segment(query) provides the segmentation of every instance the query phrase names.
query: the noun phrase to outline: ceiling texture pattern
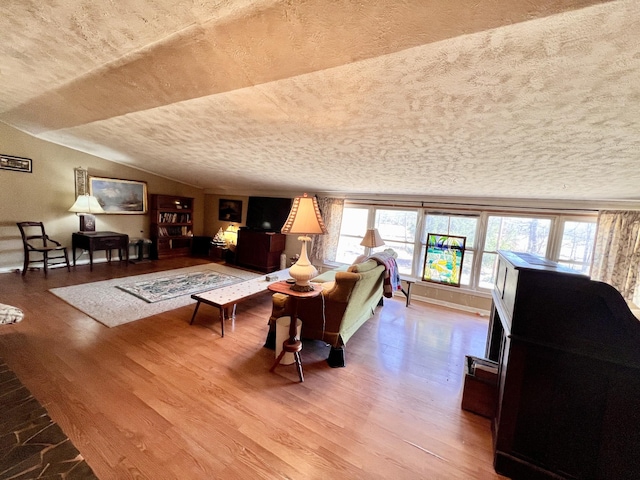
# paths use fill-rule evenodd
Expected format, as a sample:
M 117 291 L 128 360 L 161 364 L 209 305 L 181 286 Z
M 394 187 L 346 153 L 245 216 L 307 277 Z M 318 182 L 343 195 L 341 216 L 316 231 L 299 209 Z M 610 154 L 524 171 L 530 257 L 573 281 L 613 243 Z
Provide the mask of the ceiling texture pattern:
M 95 2 L 87 0 L 5 0 L 0 7 L 0 120 L 36 137 L 218 193 L 250 191 L 306 191 L 344 194 L 587 200 L 640 201 L 640 2 L 636 0 L 496 0 L 266 1 L 131 0 Z

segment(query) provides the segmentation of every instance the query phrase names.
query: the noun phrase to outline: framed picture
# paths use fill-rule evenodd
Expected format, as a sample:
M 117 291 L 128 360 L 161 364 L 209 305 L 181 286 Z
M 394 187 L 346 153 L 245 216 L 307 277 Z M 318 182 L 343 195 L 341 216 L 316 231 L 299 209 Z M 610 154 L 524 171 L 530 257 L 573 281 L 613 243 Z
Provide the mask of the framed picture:
M 224 221 L 239 223 L 242 221 L 242 201 L 237 200 L 219 199 L 219 220 Z
M 454 236 L 430 233 L 427 237 L 426 253 L 422 280 L 459 287 L 460 284 L 466 237 Z
M 75 185 L 75 191 L 76 197 L 83 195 L 88 194 L 88 171 L 80 167 L 74 169 Z
M 107 214 L 143 214 L 147 212 L 147 182 L 129 180 L 95 177 L 89 177 L 89 193 L 96 198 Z
M 28 173 L 32 173 L 32 160 L 28 158 L 19 157 L 1 154 L 0 155 L 0 169 L 10 170 Z

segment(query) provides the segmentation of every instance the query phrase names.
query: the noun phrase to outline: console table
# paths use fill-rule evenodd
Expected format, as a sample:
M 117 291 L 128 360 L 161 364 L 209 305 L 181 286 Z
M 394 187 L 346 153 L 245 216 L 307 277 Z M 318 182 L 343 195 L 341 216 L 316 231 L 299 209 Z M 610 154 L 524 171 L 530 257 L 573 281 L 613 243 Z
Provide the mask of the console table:
M 92 271 L 93 263 L 93 251 L 105 250 L 108 262 L 111 262 L 111 251 L 118 248 L 119 260 L 123 261 L 123 252 L 125 253 L 124 258 L 128 266 L 129 254 L 128 250 L 129 246 L 129 236 L 125 234 L 107 231 L 101 232 L 78 232 L 72 234 L 73 265 L 76 266 L 76 257 L 75 253 L 77 248 L 89 251 L 90 265 L 90 271 Z

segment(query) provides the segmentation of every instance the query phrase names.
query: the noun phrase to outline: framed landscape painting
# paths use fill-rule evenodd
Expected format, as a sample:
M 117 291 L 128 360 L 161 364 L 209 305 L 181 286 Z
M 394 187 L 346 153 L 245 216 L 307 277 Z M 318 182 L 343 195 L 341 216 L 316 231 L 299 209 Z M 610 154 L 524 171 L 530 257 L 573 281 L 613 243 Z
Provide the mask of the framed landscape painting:
M 453 236 L 429 233 L 427 237 L 426 254 L 422 280 L 459 287 L 461 278 L 463 260 L 466 237 Z
M 147 212 L 147 182 L 97 177 L 90 177 L 89 182 L 89 193 L 96 198 L 107 214 L 143 214 Z

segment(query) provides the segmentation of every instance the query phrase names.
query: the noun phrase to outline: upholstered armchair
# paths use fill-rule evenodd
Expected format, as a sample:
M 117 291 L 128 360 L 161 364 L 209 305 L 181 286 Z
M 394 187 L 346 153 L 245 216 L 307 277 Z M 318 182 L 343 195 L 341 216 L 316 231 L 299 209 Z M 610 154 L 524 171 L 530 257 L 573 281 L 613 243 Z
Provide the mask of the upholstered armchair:
M 324 289 L 321 296 L 298 302 L 297 313 L 302 322 L 301 338 L 321 340 L 329 344 L 331 348 L 327 361 L 331 367 L 345 367 L 345 345 L 353 335 L 375 312 L 375 308 L 382 300 L 385 267 L 374 260 L 368 260 L 362 263 L 352 265 L 345 271 L 335 271 L 335 281 L 323 283 Z M 267 346 L 273 346 L 275 335 L 275 325 L 277 318 L 291 315 L 291 303 L 287 295 L 275 293 L 273 297 L 273 305 L 272 314 L 269 321 L 270 329 Z

